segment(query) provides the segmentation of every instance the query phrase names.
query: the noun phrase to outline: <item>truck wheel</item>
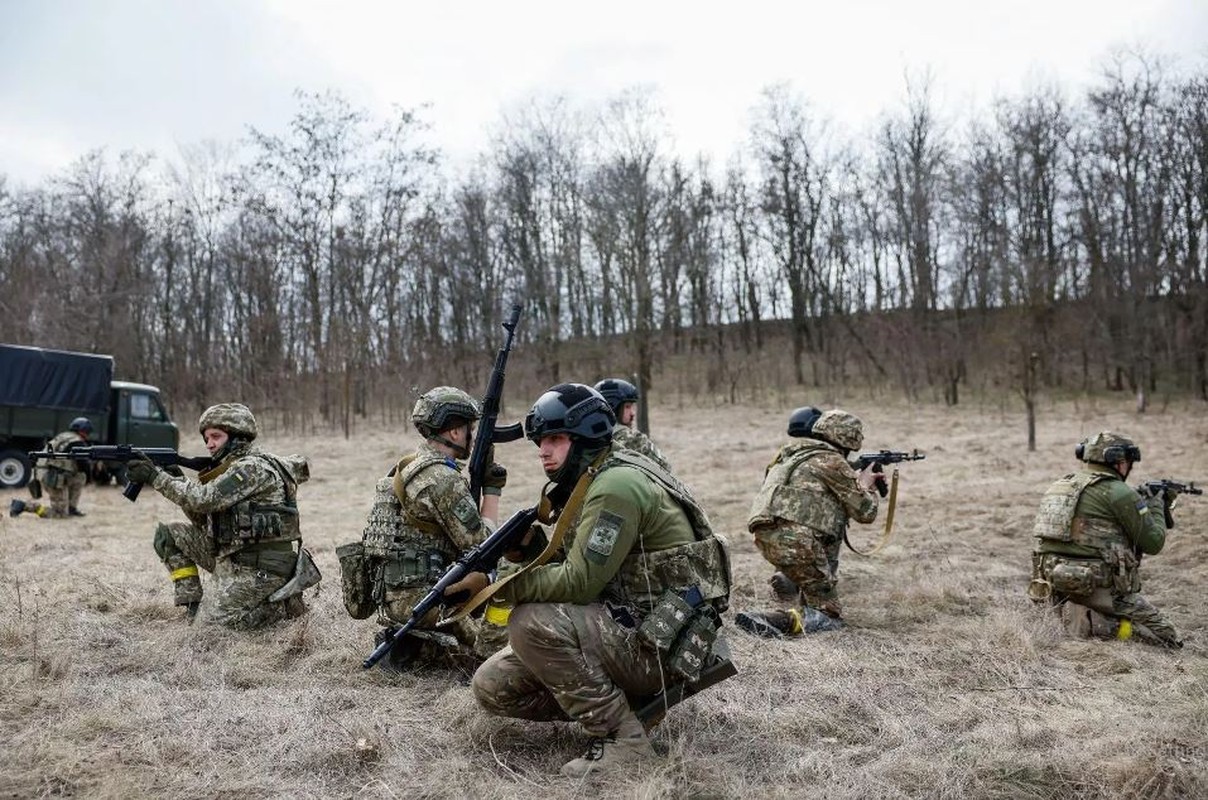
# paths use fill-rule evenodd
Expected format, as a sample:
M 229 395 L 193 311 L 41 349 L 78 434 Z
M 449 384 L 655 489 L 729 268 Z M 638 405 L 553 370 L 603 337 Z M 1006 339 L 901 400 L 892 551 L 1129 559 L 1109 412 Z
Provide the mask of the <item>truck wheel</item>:
M 0 487 L 7 488 L 18 488 L 26 485 L 32 476 L 32 463 L 23 451 L 12 449 L 0 451 Z

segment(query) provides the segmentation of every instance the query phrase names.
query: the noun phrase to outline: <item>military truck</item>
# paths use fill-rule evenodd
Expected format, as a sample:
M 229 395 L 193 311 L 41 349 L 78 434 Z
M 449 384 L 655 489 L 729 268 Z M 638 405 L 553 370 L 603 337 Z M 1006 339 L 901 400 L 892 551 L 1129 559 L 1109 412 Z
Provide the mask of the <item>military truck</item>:
M 32 478 L 32 465 L 27 452 L 42 449 L 53 436 L 67 429 L 75 417 L 88 417 L 93 428 L 89 441 L 95 444 L 128 444 L 140 447 L 166 447 L 178 449 L 180 433 L 161 403 L 159 388 L 144 384 L 113 380 L 114 360 L 111 356 L 0 344 L 0 488 L 22 487 Z M 122 474 L 111 474 L 107 467 L 120 465 L 95 464 L 93 476 L 95 480 L 123 479 Z

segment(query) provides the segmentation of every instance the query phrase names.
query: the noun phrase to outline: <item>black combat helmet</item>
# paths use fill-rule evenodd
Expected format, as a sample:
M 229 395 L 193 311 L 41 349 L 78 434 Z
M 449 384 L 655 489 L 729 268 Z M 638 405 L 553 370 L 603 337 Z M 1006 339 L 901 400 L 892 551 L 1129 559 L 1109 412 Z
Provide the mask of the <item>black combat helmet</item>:
M 525 435 L 536 443 L 543 437 L 555 433 L 566 433 L 575 438 L 604 443 L 609 440 L 616 422 L 614 414 L 606 399 L 596 390 L 583 384 L 573 383 L 562 383 L 550 388 L 538 398 L 526 416 L 524 422 Z
M 92 424 L 88 418 L 84 417 L 77 417 L 71 421 L 69 428 L 71 431 L 79 433 L 90 434 L 93 430 Z
M 787 432 L 790 437 L 801 438 L 809 437 L 812 433 L 814 425 L 822 414 L 821 410 L 815 407 L 808 406 L 794 410 L 789 418 Z
M 637 387 L 631 382 L 616 378 L 608 378 L 598 382 L 594 387 L 607 402 L 615 416 L 619 415 L 620 409 L 625 403 L 636 403 L 639 399 L 639 393 Z

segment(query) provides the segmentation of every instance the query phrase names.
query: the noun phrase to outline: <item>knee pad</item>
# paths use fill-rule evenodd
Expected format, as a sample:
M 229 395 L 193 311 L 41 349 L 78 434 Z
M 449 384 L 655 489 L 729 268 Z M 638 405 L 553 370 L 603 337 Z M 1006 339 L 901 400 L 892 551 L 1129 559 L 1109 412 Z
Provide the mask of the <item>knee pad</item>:
M 166 561 L 173 555 L 177 554 L 179 551 L 176 545 L 169 526 L 163 523 L 159 523 L 156 528 L 153 540 L 153 546 L 155 551 L 162 561 Z

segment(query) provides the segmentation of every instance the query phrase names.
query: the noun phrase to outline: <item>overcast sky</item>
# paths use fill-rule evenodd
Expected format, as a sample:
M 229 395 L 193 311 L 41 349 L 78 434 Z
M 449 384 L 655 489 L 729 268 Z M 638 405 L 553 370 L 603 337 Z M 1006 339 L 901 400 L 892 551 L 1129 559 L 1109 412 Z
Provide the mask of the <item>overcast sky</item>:
M 948 112 L 962 116 L 997 95 L 1053 79 L 1072 89 L 1094 79 L 1112 47 L 1130 47 L 1177 58 L 1185 69 L 1208 70 L 1208 0 L 827 0 L 712 2 L 495 0 L 491 2 L 320 2 L 314 0 L 0 0 L 0 174 L 19 184 L 39 182 L 93 148 L 150 150 L 174 160 L 179 146 L 207 140 L 235 141 L 251 127 L 280 131 L 296 107 L 291 91 L 337 89 L 358 105 L 384 114 L 394 103 L 409 108 L 428 103 L 434 141 L 455 159 L 481 150 L 502 109 L 535 94 L 562 93 L 577 101 L 596 102 L 634 85 L 654 86 L 680 153 L 707 152 L 722 160 L 744 139 L 751 108 L 765 85 L 789 80 L 822 114 L 856 130 L 903 102 L 906 71 L 931 70 L 937 98 Z

